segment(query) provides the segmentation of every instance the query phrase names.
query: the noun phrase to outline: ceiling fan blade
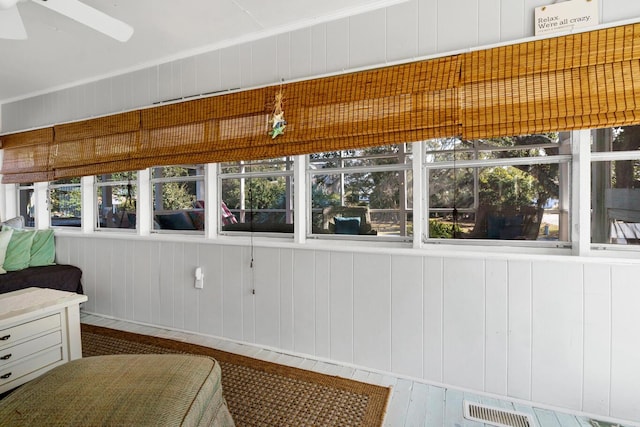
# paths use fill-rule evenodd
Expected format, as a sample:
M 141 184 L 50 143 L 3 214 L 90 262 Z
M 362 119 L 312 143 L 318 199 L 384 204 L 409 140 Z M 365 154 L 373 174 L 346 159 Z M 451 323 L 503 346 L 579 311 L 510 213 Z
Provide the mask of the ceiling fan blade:
M 27 34 L 18 10 L 17 6 L 14 6 L 7 9 L 0 9 L 0 39 L 12 39 L 19 40 L 27 38 Z
M 132 35 L 134 30 L 131 26 L 104 13 L 77 0 L 33 0 L 34 2 L 50 9 L 117 40 L 125 43 Z

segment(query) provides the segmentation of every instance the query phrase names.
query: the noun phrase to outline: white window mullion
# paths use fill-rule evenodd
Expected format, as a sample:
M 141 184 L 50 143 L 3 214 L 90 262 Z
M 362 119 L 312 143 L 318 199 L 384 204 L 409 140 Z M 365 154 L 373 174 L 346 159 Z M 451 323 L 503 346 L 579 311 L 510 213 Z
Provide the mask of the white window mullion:
M 49 182 L 38 182 L 34 183 L 35 207 L 35 228 L 40 229 L 45 229 L 50 227 L 50 205 Z
M 311 187 L 307 181 L 306 168 L 306 160 L 308 156 L 304 155 L 294 156 L 294 162 L 293 166 L 294 170 L 293 180 L 294 184 L 294 241 L 299 244 L 304 244 L 306 240 L 307 228 L 307 224 L 311 224 L 311 206 L 307 204 L 307 189 Z
M 81 215 L 82 233 L 93 233 L 95 228 L 97 219 L 97 206 L 95 184 L 95 176 L 85 176 L 81 178 L 81 192 L 82 202 Z
M 584 256 L 588 255 L 590 250 L 591 220 L 590 212 L 591 208 L 591 163 L 590 130 L 571 131 L 573 158 L 571 193 L 572 202 L 571 211 L 572 237 L 571 235 L 573 255 Z
M 213 163 L 205 164 L 205 190 L 206 194 L 205 199 L 205 238 L 217 238 L 218 236 L 219 225 L 221 214 L 221 206 L 218 188 L 218 164 Z
M 413 164 L 412 162 L 413 173 L 413 248 L 419 249 L 423 247 L 423 236 L 425 233 L 425 229 L 428 225 L 428 216 L 425 209 L 427 196 L 425 188 L 428 188 L 425 181 L 427 176 L 423 167 L 423 155 L 425 148 L 423 142 L 419 142 L 414 145 L 412 152 L 413 154 Z
M 16 192 L 17 194 L 17 185 L 7 185 L 1 183 L 2 175 L 0 173 L 0 199 L 4 202 L 0 206 L 0 220 L 8 219 L 8 213 L 7 208 L 9 200 L 9 197 L 11 197 L 11 194 L 7 194 L 8 187 L 13 187 L 15 192 L 13 195 L 14 204 L 17 200 Z M 2 165 L 3 157 L 3 150 L 0 150 L 0 165 Z M 0 109 L 1 111 L 1 104 Z
M 17 202 L 18 200 L 18 184 L 5 184 L 1 186 L 4 190 L 4 206 L 0 212 L 0 217 L 4 220 L 12 218 L 17 216 L 18 210 Z
M 137 231 L 139 235 L 144 236 L 150 235 L 152 222 L 152 199 L 150 175 L 150 169 L 139 170 L 137 174 L 138 195 L 136 204 L 137 208 L 136 220 L 137 224 Z

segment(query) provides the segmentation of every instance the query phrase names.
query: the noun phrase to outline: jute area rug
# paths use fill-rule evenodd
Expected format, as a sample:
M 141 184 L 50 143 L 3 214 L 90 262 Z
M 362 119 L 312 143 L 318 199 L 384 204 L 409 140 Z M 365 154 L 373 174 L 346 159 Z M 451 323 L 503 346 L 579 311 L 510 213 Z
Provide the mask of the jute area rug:
M 223 393 L 235 422 L 238 426 L 378 426 L 382 424 L 390 392 L 388 388 L 276 364 L 193 344 L 110 329 L 86 324 L 81 324 L 83 357 L 112 354 L 167 353 L 186 353 L 207 355 L 216 359 L 221 364 Z

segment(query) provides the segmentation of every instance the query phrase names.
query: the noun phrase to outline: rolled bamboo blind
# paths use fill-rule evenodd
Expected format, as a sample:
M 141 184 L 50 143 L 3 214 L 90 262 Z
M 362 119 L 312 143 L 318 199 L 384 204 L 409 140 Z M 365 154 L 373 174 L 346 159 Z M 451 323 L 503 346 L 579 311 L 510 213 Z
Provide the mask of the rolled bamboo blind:
M 424 140 L 437 137 L 461 136 L 467 139 L 634 124 L 639 122 L 640 68 L 640 23 L 528 42 L 378 69 L 239 92 L 168 105 L 1 137 L 4 147 L 3 182 L 22 182 L 132 170 L 158 165 L 248 160 Z M 284 92 L 284 114 L 288 124 L 284 134 L 273 139 L 267 133 L 277 91 Z
M 620 126 L 639 123 L 640 117 L 640 23 L 478 51 L 463 55 L 462 96 L 461 100 L 463 137 L 467 139 L 528 134 L 542 132 Z
M 49 166 L 50 143 L 53 139 L 53 128 L 46 128 L 37 130 L 8 135 L 2 137 L 3 160 L 2 170 L 3 176 L 3 183 L 12 183 L 45 182 L 51 179 L 53 174 Z
M 427 61 L 370 71 L 276 86 L 176 104 L 142 111 L 142 139 L 139 166 L 144 167 L 156 164 L 170 164 L 258 159 L 348 148 L 361 147 L 422 139 L 459 132 L 457 89 L 459 80 L 460 60 L 455 56 L 431 61 Z M 270 115 L 273 111 L 275 95 L 280 89 L 284 94 L 284 112 L 288 125 L 285 134 L 274 139 L 268 136 Z
M 106 165 L 120 171 L 129 166 L 132 158 L 136 158 L 140 150 L 139 144 L 140 124 L 140 111 L 133 111 L 84 121 L 54 126 L 54 136 L 50 159 L 50 167 L 53 171 L 55 179 L 74 177 L 104 173 Z

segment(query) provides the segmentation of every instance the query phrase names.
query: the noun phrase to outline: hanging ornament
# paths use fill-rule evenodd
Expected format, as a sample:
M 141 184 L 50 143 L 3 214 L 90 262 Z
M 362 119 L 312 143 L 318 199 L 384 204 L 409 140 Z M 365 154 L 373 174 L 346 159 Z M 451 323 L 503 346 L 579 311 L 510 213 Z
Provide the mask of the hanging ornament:
M 274 108 L 271 119 L 269 121 L 272 125 L 272 129 L 267 133 L 274 139 L 279 135 L 283 134 L 287 124 L 286 120 L 284 118 L 284 112 L 282 108 L 283 102 L 283 93 L 281 88 L 275 95 Z

